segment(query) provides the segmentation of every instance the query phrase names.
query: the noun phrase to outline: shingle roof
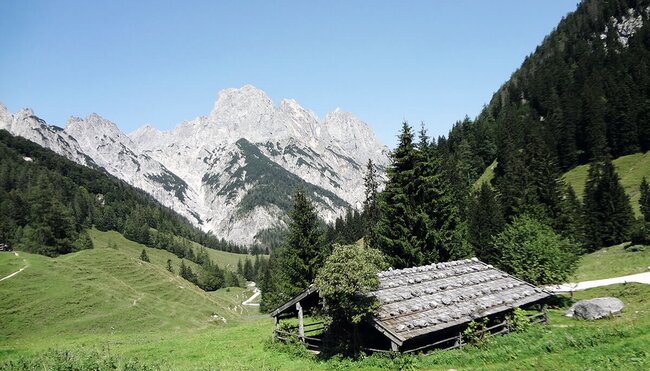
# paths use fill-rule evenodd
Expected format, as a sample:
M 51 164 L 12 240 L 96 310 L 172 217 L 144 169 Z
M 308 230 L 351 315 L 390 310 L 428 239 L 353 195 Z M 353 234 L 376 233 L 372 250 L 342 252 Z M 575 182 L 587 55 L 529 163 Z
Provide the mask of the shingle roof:
M 380 300 L 380 307 L 375 316 L 375 321 L 380 329 L 388 332 L 402 342 L 417 336 L 437 331 L 468 322 L 474 319 L 508 310 L 516 306 L 522 306 L 552 296 L 550 292 L 543 290 L 496 269 L 474 258 L 470 259 L 396 270 L 385 271 L 378 273 L 380 288 L 371 294 Z

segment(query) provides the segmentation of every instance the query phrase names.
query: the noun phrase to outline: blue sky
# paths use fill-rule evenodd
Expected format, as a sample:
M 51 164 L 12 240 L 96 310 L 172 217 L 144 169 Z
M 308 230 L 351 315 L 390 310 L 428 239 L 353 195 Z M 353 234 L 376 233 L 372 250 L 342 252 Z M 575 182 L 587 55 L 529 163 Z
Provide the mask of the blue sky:
M 403 119 L 418 127 L 423 120 L 432 136 L 447 134 L 453 123 L 467 115 L 475 117 L 490 97 L 568 12 L 575 10 L 577 0 L 532 0 L 328 1 L 40 1 L 0 1 L 0 100 L 13 112 L 28 106 L 49 123 L 64 126 L 69 116 L 85 116 L 94 111 L 114 122 L 127 133 L 146 123 L 165 131 L 184 121 L 210 112 L 218 90 L 251 84 L 265 91 L 277 103 L 284 98 L 292 98 L 321 117 L 338 107 L 351 112 L 371 125 L 381 140 L 392 148 Z

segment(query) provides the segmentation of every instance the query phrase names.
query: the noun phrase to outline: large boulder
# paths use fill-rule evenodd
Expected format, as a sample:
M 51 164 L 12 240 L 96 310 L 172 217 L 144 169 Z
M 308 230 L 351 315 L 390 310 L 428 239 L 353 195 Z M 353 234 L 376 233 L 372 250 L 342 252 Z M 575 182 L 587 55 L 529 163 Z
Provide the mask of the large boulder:
M 582 300 L 576 303 L 567 311 L 566 316 L 573 317 L 577 319 L 590 320 L 594 320 L 613 315 L 618 313 L 623 309 L 624 305 L 622 301 L 616 298 L 610 297 L 605 297 L 601 298 L 597 298 L 586 300 Z

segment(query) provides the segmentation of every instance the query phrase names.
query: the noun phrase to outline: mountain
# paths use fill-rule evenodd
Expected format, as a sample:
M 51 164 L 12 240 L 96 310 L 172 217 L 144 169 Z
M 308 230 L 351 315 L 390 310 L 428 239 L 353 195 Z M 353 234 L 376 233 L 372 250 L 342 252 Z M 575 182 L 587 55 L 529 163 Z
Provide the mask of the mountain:
M 145 191 L 201 228 L 229 241 L 246 244 L 260 242 L 259 232 L 284 227 L 291 195 L 296 186 L 302 185 L 313 198 L 320 216 L 328 223 L 343 214 L 348 207 L 359 208 L 363 199 L 363 171 L 368 160 L 372 159 L 381 174 L 388 164 L 388 149 L 378 141 L 369 126 L 352 115 L 339 109 L 326 115 L 323 121 L 293 100 L 283 100 L 276 106 L 264 92 L 250 85 L 241 88 L 221 90 L 210 114 L 184 122 L 171 131 L 163 132 L 147 125 L 126 136 L 115 124 L 95 114 L 83 118 L 71 117 L 64 129 L 49 125 L 26 109 L 11 115 L 4 106 L 0 106 L 0 127 L 38 143 L 80 164 L 102 168 L 109 173 Z
M 496 159 L 495 183 L 514 170 L 508 169 L 509 161 L 531 143 L 538 140 L 562 172 L 604 156 L 616 157 L 650 150 L 650 1 L 620 0 L 606 1 L 586 0 L 578 4 L 576 11 L 566 16 L 512 75 L 496 92 L 489 103 L 475 120 L 458 122 L 443 141 L 444 146 L 459 160 L 471 183 Z

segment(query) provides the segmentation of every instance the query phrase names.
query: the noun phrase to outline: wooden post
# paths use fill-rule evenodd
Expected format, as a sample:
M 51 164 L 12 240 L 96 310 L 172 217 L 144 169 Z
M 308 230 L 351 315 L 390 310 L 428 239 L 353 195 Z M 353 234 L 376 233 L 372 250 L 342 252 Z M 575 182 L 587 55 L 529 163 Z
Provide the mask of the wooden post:
M 303 310 L 301 305 L 299 301 L 296 304 L 296 308 L 298 312 L 299 330 L 299 334 L 300 340 L 304 342 L 304 327 L 303 314 Z
M 391 350 L 394 352 L 399 352 L 399 345 L 395 342 L 391 341 Z
M 274 323 L 275 327 L 273 332 L 272 341 L 275 341 L 277 333 L 277 332 L 279 329 L 279 321 L 278 316 L 274 316 Z

